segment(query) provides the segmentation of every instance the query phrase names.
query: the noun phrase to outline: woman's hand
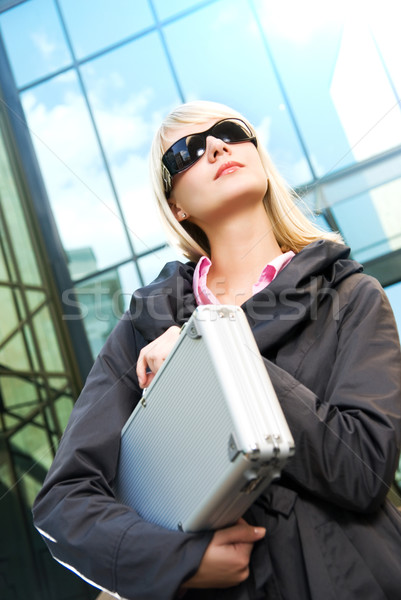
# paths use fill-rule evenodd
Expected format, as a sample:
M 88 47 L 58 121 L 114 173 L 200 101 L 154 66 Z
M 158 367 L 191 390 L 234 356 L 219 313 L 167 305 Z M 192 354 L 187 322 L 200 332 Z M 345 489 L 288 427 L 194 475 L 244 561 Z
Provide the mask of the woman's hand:
M 136 370 L 140 387 L 143 388 L 148 387 L 158 370 L 161 366 L 177 340 L 181 329 L 177 326 L 172 326 L 160 336 L 143 348 L 140 352 L 137 363 Z M 152 372 L 147 372 L 148 369 Z
M 239 584 L 247 579 L 249 575 L 249 562 L 254 543 L 262 539 L 266 532 L 265 528 L 250 526 L 241 518 L 234 526 L 216 531 L 203 557 L 198 570 L 193 577 L 183 583 L 181 589 L 194 588 L 228 588 Z

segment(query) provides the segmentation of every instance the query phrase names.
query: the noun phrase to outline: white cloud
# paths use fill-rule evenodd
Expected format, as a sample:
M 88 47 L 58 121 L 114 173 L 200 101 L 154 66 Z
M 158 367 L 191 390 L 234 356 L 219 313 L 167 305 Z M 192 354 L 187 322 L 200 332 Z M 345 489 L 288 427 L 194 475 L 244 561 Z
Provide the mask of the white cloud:
M 240 17 L 239 5 L 231 3 L 233 2 L 227 2 L 220 4 L 220 9 L 217 13 L 215 12 L 213 18 L 210 23 L 211 31 L 215 31 L 220 35 L 222 29 L 224 30 L 232 24 L 236 26 Z
M 257 130 L 258 137 L 264 147 L 268 149 L 269 147 L 270 139 L 271 121 L 271 117 L 266 116 L 260 121 L 259 125 L 255 125 L 256 132 Z
M 102 139 L 104 145 L 110 158 L 116 157 L 122 153 L 134 151 L 143 147 L 151 138 L 151 123 L 145 121 L 140 113 L 145 103 L 146 98 L 150 96 L 146 91 L 140 99 L 133 95 L 117 107 L 107 108 L 97 108 L 95 103 L 95 115 L 97 123 Z
M 32 32 L 30 36 L 34 44 L 45 59 L 49 59 L 54 53 L 56 49 L 56 46 L 48 37 L 45 31 L 37 32 Z
M 83 97 L 70 92 L 64 102 L 51 108 L 47 107 L 35 97 L 34 90 L 23 95 L 23 103 L 57 224 L 66 250 L 91 245 L 97 258 L 99 268 L 124 258 L 128 257 L 128 247 L 118 211 L 106 173 Z M 148 95 L 141 98 L 130 96 L 118 110 L 116 105 L 110 113 L 104 108 L 96 112 L 103 141 L 111 163 L 118 190 L 134 240 L 141 240 L 141 250 L 149 245 L 149 239 L 154 244 L 161 240 L 160 227 L 153 209 L 149 209 L 153 202 L 148 183 L 148 158 L 143 153 L 135 152 L 136 148 L 150 141 L 158 115 L 154 114 L 149 122 L 145 122 L 140 113 L 146 107 Z
M 398 250 L 401 246 L 401 232 L 400 228 L 401 218 L 401 179 L 397 179 L 377 188 L 370 190 L 370 196 L 377 212 L 378 217 L 386 235 L 389 239 L 389 244 L 392 250 Z
M 323 27 L 342 21 L 344 15 L 348 9 L 351 1 L 355 3 L 360 0 L 337 0 L 334 10 L 331 10 L 327 3 L 320 0 L 282 0 L 279 2 L 258 2 L 258 11 L 262 23 L 267 30 L 271 29 L 275 35 L 292 43 L 303 44 L 307 43 L 315 33 L 321 31 Z
M 345 25 L 333 76 L 330 88 L 330 94 L 352 151 L 357 160 L 361 161 L 384 151 L 401 143 L 401 116 L 399 108 L 366 23 L 359 18 L 359 14 L 350 12 L 349 16 Z

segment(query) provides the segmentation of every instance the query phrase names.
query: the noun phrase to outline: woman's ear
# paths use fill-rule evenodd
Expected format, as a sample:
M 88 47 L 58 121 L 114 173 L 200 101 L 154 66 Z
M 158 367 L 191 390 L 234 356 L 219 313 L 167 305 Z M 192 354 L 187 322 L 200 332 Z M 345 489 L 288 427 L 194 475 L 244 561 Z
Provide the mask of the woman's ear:
M 180 222 L 188 218 L 188 215 L 179 207 L 176 204 L 169 202 L 169 205 L 172 212 L 178 222 Z

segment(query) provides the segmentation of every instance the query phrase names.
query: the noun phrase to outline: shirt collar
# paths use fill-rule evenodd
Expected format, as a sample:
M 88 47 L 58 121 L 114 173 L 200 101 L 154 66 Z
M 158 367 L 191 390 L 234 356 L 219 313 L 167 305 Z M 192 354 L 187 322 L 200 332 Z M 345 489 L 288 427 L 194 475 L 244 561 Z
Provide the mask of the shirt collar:
M 198 305 L 205 304 L 220 304 L 220 302 L 207 286 L 207 278 L 212 262 L 207 256 L 202 256 L 199 260 L 195 268 L 193 279 L 193 289 L 196 301 Z M 291 251 L 279 255 L 265 265 L 258 280 L 253 286 L 253 295 L 260 291 L 272 282 L 279 273 L 292 259 L 296 254 Z

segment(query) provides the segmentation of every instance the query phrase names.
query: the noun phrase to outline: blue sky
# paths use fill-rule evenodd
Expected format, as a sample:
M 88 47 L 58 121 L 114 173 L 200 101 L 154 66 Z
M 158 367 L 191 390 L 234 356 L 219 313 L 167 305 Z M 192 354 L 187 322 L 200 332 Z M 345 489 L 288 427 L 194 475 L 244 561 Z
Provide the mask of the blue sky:
M 159 20 L 168 19 L 193 7 L 198 9 L 186 16 L 164 24 L 161 37 L 148 1 L 60 0 L 60 7 L 78 60 L 132 36 L 132 41 L 81 65 L 80 71 L 98 134 L 98 140 L 53 0 L 30 0 L 0 15 L 0 25 L 18 87 L 66 68 L 66 72 L 28 89 L 21 97 L 65 249 L 81 248 L 85 240 L 94 250 L 100 269 L 129 256 L 129 241 L 139 253 L 153 247 L 164 239 L 151 199 L 146 159 L 153 134 L 163 115 L 181 101 L 181 92 L 186 100 L 197 98 L 216 100 L 234 106 L 252 121 L 277 165 L 292 186 L 308 183 L 312 178 L 309 162 L 319 177 L 401 144 L 401 112 L 395 101 L 395 90 L 401 88 L 400 70 L 392 57 L 401 53 L 400 36 L 392 23 L 397 20 L 396 5 L 383 0 L 387 8 L 370 14 L 367 3 L 338 1 L 335 12 L 325 10 L 325 4 L 316 0 L 271 2 L 261 0 L 171 1 L 157 0 L 153 2 Z M 361 174 L 359 185 L 364 191 L 334 205 L 333 211 L 354 251 L 373 245 L 374 249 L 360 254 L 362 260 L 401 245 L 394 222 L 401 221 L 399 191 L 394 185 L 372 191 Z M 111 171 L 110 181 L 99 145 L 99 140 Z M 129 224 L 129 240 L 125 234 L 121 218 Z M 391 86 L 383 64 L 383 56 L 393 81 Z

